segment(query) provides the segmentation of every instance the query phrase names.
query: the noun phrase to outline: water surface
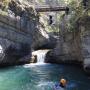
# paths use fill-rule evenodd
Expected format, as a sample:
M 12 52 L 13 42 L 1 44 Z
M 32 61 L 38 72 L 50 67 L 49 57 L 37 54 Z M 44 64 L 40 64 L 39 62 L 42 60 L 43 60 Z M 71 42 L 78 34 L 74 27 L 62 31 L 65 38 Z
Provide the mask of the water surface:
M 53 87 L 55 83 L 58 83 L 59 79 L 63 77 L 67 79 L 68 80 L 68 84 L 66 90 L 90 90 L 90 79 L 86 76 L 85 75 L 83 71 L 79 68 L 77 67 L 61 65 L 51 64 L 44 64 L 40 65 L 36 64 L 36 65 L 33 64 L 31 65 L 18 66 L 6 68 L 2 69 L 0 69 L 0 90 L 53 90 Z

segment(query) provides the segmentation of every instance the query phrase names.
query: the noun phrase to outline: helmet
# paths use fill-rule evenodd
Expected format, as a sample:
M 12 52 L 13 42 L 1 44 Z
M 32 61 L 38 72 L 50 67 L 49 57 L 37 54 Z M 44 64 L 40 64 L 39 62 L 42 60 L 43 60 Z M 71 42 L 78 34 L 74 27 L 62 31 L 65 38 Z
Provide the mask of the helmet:
M 61 79 L 60 81 L 60 85 L 63 85 L 61 86 L 65 87 L 67 82 L 66 79 Z

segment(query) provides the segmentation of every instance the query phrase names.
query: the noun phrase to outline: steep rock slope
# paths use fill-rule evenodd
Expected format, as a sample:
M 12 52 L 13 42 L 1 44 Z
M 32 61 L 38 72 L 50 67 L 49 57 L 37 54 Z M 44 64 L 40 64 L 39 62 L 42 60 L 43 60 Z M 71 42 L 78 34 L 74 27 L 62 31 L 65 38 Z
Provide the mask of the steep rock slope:
M 25 63 L 29 63 L 30 61 L 31 53 L 31 49 L 35 50 L 36 49 L 43 46 L 44 45 L 48 45 L 49 42 L 50 44 L 50 37 L 45 30 L 45 29 L 39 22 L 39 18 L 37 14 L 32 6 L 27 4 L 28 3 L 22 3 L 21 0 L 15 0 L 17 1 L 12 0 L 9 4 L 9 6 L 7 12 L 5 12 L 1 10 L 0 15 L 0 66 L 5 65 L 5 66 L 8 65 L 21 64 Z M 23 58 L 24 56 L 24 60 Z

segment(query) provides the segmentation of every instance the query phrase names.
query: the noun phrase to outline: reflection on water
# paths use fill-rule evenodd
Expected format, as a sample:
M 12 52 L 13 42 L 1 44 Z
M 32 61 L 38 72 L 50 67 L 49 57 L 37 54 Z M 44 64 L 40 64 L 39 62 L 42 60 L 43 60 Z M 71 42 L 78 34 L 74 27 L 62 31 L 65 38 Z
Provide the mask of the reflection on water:
M 58 82 L 61 77 L 67 78 L 68 82 L 66 90 L 90 90 L 90 81 L 87 76 L 86 77 L 82 70 L 76 67 L 76 68 L 72 66 L 59 65 L 45 64 L 41 65 L 35 64 L 37 65 L 32 64 L 34 65 L 28 65 L 12 67 L 4 69 L 1 69 L 0 72 L 0 90 L 53 90 L 53 88 L 54 84 Z

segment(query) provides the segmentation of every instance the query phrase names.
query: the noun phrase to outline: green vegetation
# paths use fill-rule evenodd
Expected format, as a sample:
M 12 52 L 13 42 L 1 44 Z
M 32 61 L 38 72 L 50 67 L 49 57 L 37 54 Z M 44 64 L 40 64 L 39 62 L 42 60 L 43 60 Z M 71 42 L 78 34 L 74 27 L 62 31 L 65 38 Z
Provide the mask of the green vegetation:
M 78 20 L 78 19 L 87 15 L 89 15 L 90 17 L 90 13 L 89 9 L 88 11 L 84 9 L 84 8 L 81 1 L 83 0 L 54 0 L 55 3 L 59 3 L 60 4 L 61 3 L 63 5 L 67 5 L 70 9 L 68 16 L 69 16 L 69 20 L 67 24 L 67 27 L 69 31 L 74 31 L 76 23 Z M 53 13 L 55 14 L 54 17 L 56 19 L 53 20 L 55 23 L 51 25 L 48 24 L 49 20 L 48 17 L 49 19 L 49 15 L 46 13 L 45 13 L 42 15 L 40 16 L 45 18 L 43 18 L 43 22 L 45 23 L 43 23 L 45 26 L 47 31 L 50 32 L 58 32 L 59 31 L 60 23 L 61 23 L 63 18 L 65 14 L 65 12 L 55 12 L 57 13 Z M 0 14 L 5 15 L 7 15 L 7 12 L 3 12 L 6 11 L 7 11 L 8 5 L 8 4 L 10 0 L 2 0 L 3 5 L 4 7 L 2 12 L 1 10 Z M 45 2 L 45 0 L 37 0 L 39 4 L 40 3 L 41 4 Z M 31 12 L 29 9 L 30 13 L 31 15 Z M 46 19 L 44 16 L 46 15 Z M 17 12 L 19 10 L 18 8 Z M 51 0 L 46 0 L 49 1 Z M 33 14 L 32 16 L 34 16 Z
M 8 4 L 10 0 L 2 0 L 2 10 L 6 11 L 8 7 Z
M 7 16 L 8 14 L 8 13 L 4 11 L 0 11 L 0 14 L 4 16 Z
M 85 10 L 82 4 L 82 2 L 71 1 L 73 2 L 69 3 L 68 7 L 69 5 L 70 9 L 70 14 L 69 12 L 70 17 L 69 23 L 68 27 L 69 25 L 68 30 L 70 31 L 74 31 L 75 30 L 75 26 L 76 26 L 78 20 L 82 17 L 84 18 L 84 17 L 88 15 L 87 11 L 88 12 L 86 9 Z
M 0 1 L 1 2 L 0 15 L 7 16 L 8 14 L 7 9 L 8 11 L 8 4 L 10 0 L 4 0 Z
M 66 16 L 69 18 L 68 21 L 67 26 L 66 26 L 69 32 L 71 32 L 75 30 L 75 26 L 76 26 L 78 20 L 82 17 L 84 18 L 85 17 L 88 15 L 90 16 L 90 11 L 86 9 L 85 10 L 82 2 L 82 0 L 55 0 L 59 3 L 62 3 L 67 5 L 68 6 L 70 10 L 68 15 Z M 49 32 L 58 32 L 59 30 L 60 22 L 61 24 L 63 17 L 64 19 L 65 13 L 64 12 L 60 13 L 62 12 L 57 12 L 55 16 L 54 16 L 56 21 L 55 21 L 54 25 L 49 25 L 48 22 L 50 20 L 44 20 L 44 21 L 46 25 L 44 26 L 46 26 L 46 30 Z M 47 16 L 48 18 L 48 15 Z

